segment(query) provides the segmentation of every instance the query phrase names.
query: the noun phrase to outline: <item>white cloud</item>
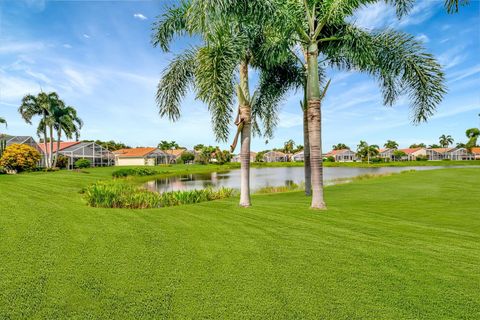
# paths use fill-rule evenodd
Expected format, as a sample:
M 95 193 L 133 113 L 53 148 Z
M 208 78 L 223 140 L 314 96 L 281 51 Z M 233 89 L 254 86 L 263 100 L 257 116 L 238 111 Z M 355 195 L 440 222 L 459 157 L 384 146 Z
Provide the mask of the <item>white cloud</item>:
M 62 46 L 65 48 L 70 49 L 73 47 L 69 44 L 63 44 Z
M 91 73 L 83 73 L 70 67 L 64 67 L 63 71 L 67 78 L 69 83 L 73 86 L 73 91 L 81 90 L 86 93 L 90 93 L 97 82 L 98 82 L 96 76 Z
M 475 65 L 477 66 L 473 66 L 466 69 L 463 69 L 454 73 L 450 74 L 450 78 L 449 82 L 454 83 L 458 81 L 476 74 L 480 73 L 480 65 Z
M 147 18 L 147 17 L 140 13 L 135 13 L 133 16 L 134 18 L 142 20 L 146 20 Z
M 91 37 L 87 34 L 83 34 L 83 36 L 84 38 L 88 39 Z
M 439 61 L 442 66 L 443 64 L 444 69 L 449 69 L 463 62 L 467 58 L 467 54 L 465 52 L 465 47 L 463 46 L 456 46 L 446 51 L 442 54 L 438 56 L 438 61 Z
M 3 42 L 1 46 L 0 47 L 0 54 L 9 54 L 20 53 L 36 51 L 44 49 L 46 47 L 44 43 L 40 42 L 28 42 L 24 43 L 20 42 L 10 43 L 6 43 L 2 41 Z
M 416 37 L 415 38 L 419 41 L 420 41 L 424 43 L 428 43 L 430 41 L 429 37 L 424 34 L 420 34 Z

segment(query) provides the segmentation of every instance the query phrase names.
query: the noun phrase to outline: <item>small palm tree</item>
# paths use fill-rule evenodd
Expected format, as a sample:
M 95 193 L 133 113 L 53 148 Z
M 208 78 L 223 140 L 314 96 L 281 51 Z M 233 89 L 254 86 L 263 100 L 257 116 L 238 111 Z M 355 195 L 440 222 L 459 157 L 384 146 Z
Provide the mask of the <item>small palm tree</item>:
M 396 141 L 391 140 L 387 140 L 387 141 L 384 145 L 385 148 L 392 149 L 397 149 L 399 145 Z
M 59 156 L 60 143 L 61 139 L 62 133 L 63 132 L 67 138 L 72 139 L 74 135 L 76 140 L 78 140 L 83 123 L 82 119 L 77 116 L 77 112 L 74 108 L 70 106 L 66 107 L 63 102 L 58 106 L 61 106 L 54 111 L 54 122 L 53 126 L 57 133 L 57 145 L 55 154 L 55 158 L 53 163 L 53 167 L 56 167 Z
M 444 153 L 444 159 L 448 158 L 447 157 L 447 150 L 450 144 L 453 144 L 454 140 L 450 135 L 446 135 L 444 134 L 439 137 L 439 144 L 443 147 L 441 148 L 445 148 Z
M 295 146 L 295 142 L 291 139 L 287 141 L 284 144 L 284 152 L 288 154 L 292 153 L 293 150 Z

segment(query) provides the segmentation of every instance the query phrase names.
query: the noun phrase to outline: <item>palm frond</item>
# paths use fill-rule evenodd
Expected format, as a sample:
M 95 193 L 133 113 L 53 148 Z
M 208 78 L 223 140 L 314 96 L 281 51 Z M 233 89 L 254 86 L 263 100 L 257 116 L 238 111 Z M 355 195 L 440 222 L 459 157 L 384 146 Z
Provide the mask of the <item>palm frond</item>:
M 371 74 L 379 80 L 385 104 L 392 105 L 400 95 L 407 94 L 411 101 L 412 117 L 414 123 L 425 121 L 432 115 L 446 92 L 444 74 L 441 67 L 432 55 L 426 52 L 421 43 L 412 36 L 399 32 L 389 30 L 381 32 L 369 33 L 357 28 L 347 25 L 341 32 L 342 41 L 332 42 L 325 46 L 323 51 L 333 65 L 346 69 L 356 69 Z
M 243 57 L 242 56 L 245 51 L 245 42 L 241 34 L 235 34 L 227 28 L 218 29 L 214 36 L 209 37 L 206 46 L 199 49 L 197 57 L 198 64 L 195 73 L 196 77 L 197 97 L 202 101 L 206 102 L 212 115 L 212 121 L 213 129 L 217 139 L 225 142 L 228 138 L 229 127 L 233 109 L 233 99 L 235 92 L 235 73 L 239 62 Z
M 459 9 L 459 6 L 464 6 L 469 4 L 469 0 L 445 0 L 445 7 L 448 13 L 452 14 L 453 13 L 457 13 Z
M 188 32 L 187 23 L 188 23 L 187 16 L 188 9 L 190 8 L 191 2 L 190 0 L 185 0 L 180 2 L 180 6 L 168 8 L 163 15 L 159 16 L 157 21 L 154 23 L 153 28 L 152 43 L 154 46 L 158 46 L 165 52 L 169 51 L 169 46 L 171 41 L 175 35 L 180 35 L 184 34 Z
M 197 48 L 192 48 L 177 56 L 166 68 L 163 72 L 162 77 L 157 87 L 156 100 L 160 116 L 167 117 L 172 121 L 176 121 L 180 116 L 181 102 L 188 90 L 189 86 L 193 83 L 196 64 Z

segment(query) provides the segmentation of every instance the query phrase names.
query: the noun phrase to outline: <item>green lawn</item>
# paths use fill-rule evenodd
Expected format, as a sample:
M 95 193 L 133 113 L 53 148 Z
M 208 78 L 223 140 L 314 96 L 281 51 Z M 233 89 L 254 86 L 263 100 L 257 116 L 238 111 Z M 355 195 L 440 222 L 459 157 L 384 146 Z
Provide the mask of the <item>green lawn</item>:
M 0 319 L 40 318 L 115 319 L 209 318 L 298 319 L 480 319 L 480 169 L 470 168 L 411 172 L 330 187 L 325 192 L 330 210 L 321 212 L 308 209 L 309 200 L 299 192 L 253 196 L 254 208 L 240 209 L 235 199 L 178 207 L 146 210 L 100 209 L 87 207 L 78 191 L 87 184 L 110 176 L 112 167 L 78 172 L 34 173 L 0 177 Z M 189 170 L 211 170 L 211 167 L 191 166 Z M 183 166 L 174 166 L 164 170 L 185 170 Z

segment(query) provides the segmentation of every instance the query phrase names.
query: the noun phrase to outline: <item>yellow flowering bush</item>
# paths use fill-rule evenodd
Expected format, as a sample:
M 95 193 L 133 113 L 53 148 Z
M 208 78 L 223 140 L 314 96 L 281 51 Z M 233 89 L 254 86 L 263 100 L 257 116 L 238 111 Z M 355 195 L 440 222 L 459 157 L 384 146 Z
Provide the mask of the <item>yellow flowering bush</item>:
M 41 158 L 40 153 L 34 148 L 27 145 L 21 144 L 12 144 L 5 149 L 3 154 L 0 160 L 0 165 L 7 169 L 12 170 L 22 171 L 34 169 L 37 165 Z

